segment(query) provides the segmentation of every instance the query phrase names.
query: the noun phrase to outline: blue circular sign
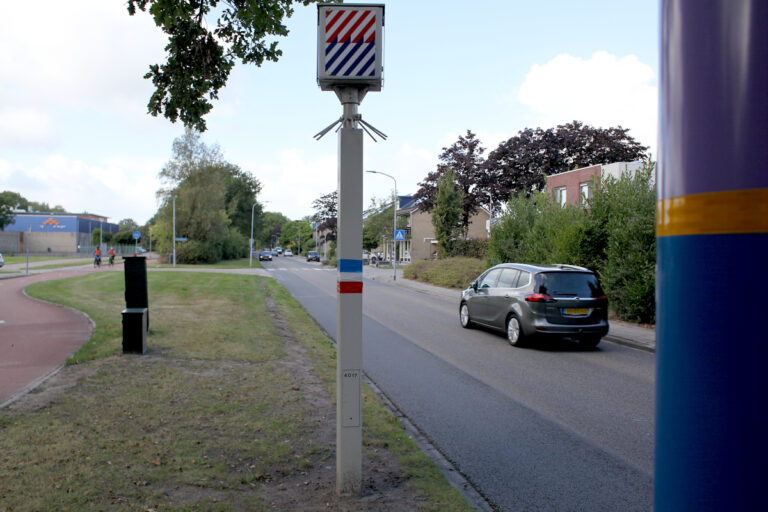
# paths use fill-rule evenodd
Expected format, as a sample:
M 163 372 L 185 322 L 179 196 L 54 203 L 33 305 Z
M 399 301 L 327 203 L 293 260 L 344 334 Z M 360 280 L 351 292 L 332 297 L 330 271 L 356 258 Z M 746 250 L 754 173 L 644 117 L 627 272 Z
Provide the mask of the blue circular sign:
M 137 240 L 140 239 L 141 235 L 139 231 L 134 231 L 132 237 L 133 235 L 133 239 Z

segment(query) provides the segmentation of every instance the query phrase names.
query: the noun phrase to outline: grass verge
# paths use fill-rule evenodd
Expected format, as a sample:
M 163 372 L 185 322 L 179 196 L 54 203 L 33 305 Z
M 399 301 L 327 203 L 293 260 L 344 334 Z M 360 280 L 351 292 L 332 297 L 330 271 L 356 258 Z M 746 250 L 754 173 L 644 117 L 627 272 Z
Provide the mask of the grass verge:
M 249 258 L 243 258 L 232 260 L 225 260 L 212 264 L 178 264 L 177 262 L 176 268 L 187 268 L 191 269 L 200 268 L 225 269 L 236 269 L 257 268 L 264 268 L 259 262 L 257 256 L 255 256 L 252 263 L 249 262 Z M 162 268 L 173 268 L 173 265 L 165 262 L 162 263 L 156 260 L 152 264 L 153 267 Z
M 414 261 L 406 267 L 403 272 L 404 277 L 444 287 L 459 289 L 464 289 L 487 268 L 484 260 L 473 258 L 458 257 L 435 260 Z
M 151 314 L 150 355 L 120 356 L 123 275 L 109 272 L 35 284 L 28 289 L 28 294 L 84 310 L 96 323 L 95 335 L 71 358 L 71 364 L 44 385 L 0 412 L 0 502 L 3 510 L 201 510 L 392 510 L 463 511 L 471 508 L 368 390 L 364 396 L 365 493 L 378 495 L 358 506 L 335 502 L 333 465 L 335 350 L 297 302 L 272 279 L 238 275 L 151 272 L 148 276 Z

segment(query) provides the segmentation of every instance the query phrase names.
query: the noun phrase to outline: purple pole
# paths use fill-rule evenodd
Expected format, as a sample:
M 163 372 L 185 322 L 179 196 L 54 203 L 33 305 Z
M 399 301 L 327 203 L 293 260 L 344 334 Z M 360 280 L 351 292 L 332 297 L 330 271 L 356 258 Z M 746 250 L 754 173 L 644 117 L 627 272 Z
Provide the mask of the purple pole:
M 656 455 L 655 460 L 655 511 L 681 511 L 768 510 L 768 412 L 768 333 L 762 316 L 768 313 L 768 96 L 768 2 L 761 0 L 663 0 L 659 188 L 658 215 Z

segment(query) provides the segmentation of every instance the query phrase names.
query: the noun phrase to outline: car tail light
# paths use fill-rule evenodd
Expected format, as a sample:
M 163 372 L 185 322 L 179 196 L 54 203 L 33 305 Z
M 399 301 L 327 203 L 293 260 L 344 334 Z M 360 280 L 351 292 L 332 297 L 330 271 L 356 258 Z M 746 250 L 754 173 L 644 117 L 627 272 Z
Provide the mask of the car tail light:
M 602 295 L 596 298 L 598 299 L 595 300 L 607 301 L 607 297 L 606 295 Z
M 535 293 L 536 294 L 532 294 L 525 297 L 525 300 L 529 302 L 553 302 L 554 300 L 550 296 L 545 294 Z

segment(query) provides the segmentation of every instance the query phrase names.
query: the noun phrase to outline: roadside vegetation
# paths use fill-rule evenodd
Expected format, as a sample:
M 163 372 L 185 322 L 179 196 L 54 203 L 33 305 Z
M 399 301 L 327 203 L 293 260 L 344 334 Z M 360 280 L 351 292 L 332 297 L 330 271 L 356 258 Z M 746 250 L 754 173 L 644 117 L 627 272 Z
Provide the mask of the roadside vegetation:
M 469 283 L 487 268 L 485 261 L 475 258 L 457 257 L 440 260 L 426 260 L 413 262 L 404 269 L 403 273 L 404 277 L 445 287 L 462 289 L 467 287 Z
M 121 313 L 124 303 L 123 274 L 106 272 L 31 285 L 28 294 L 85 311 L 97 324 L 92 337 L 71 359 L 68 366 L 35 390 L 0 412 L 0 503 L 9 510 L 172 510 L 346 510 L 359 505 L 357 500 L 345 502 L 335 496 L 334 426 L 335 350 L 296 301 L 272 279 L 242 275 L 156 271 L 149 274 L 150 318 L 149 355 L 121 355 Z M 397 421 L 366 387 L 364 395 L 364 489 L 366 510 L 470 511 L 470 507 L 402 429 Z
M 655 323 L 656 195 L 653 163 L 648 163 L 632 176 L 624 174 L 619 180 L 609 176 L 591 188 L 595 192 L 587 202 L 587 208 L 568 205 L 562 208 L 543 192 L 510 198 L 506 212 L 493 227 L 487 244 L 472 240 L 441 244 L 448 257 L 442 260 L 414 262 L 404 270 L 404 276 L 442 286 L 463 288 L 486 268 L 502 262 L 537 263 L 563 263 L 583 266 L 597 272 L 609 299 L 612 311 L 621 320 L 644 323 Z

